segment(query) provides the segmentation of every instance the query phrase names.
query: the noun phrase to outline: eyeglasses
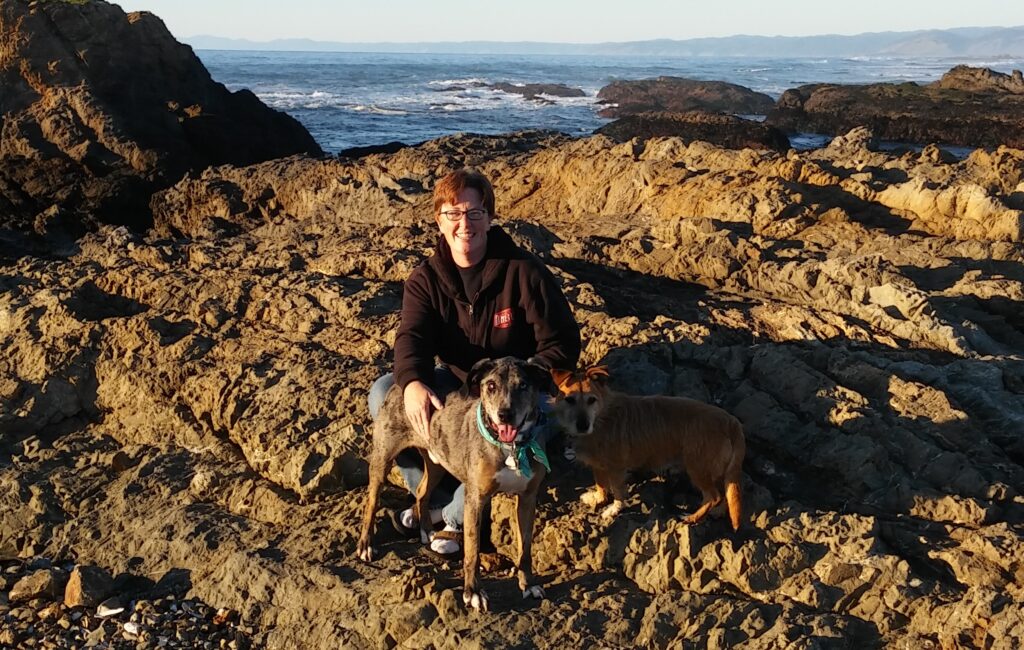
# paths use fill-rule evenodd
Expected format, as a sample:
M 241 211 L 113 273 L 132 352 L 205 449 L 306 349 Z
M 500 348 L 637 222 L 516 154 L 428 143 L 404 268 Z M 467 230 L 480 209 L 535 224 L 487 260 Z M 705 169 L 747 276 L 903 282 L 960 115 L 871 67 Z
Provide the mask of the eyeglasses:
M 465 217 L 472 221 L 477 221 L 483 218 L 488 214 L 487 210 L 476 208 L 477 209 L 463 210 L 446 210 L 441 212 L 442 215 L 452 222 L 457 222 L 461 220 Z

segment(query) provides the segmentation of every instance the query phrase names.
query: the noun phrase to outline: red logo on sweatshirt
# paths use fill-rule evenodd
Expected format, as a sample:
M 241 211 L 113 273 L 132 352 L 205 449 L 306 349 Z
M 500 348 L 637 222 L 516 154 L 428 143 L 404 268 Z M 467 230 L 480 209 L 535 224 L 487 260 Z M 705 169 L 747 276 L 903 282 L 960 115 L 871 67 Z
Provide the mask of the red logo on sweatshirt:
M 501 329 L 505 329 L 511 326 L 513 319 L 513 313 L 512 308 L 506 308 L 495 313 L 493 320 L 493 327 Z

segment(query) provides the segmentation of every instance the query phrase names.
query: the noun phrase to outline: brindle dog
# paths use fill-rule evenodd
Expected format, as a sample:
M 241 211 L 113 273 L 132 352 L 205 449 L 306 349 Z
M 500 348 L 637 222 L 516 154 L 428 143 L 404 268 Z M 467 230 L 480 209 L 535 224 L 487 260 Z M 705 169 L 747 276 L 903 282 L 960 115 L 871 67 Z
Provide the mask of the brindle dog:
M 391 463 L 399 452 L 410 447 L 419 448 L 424 461 L 425 473 L 416 493 L 416 509 L 424 542 L 430 539 L 432 528 L 428 507 L 429 495 L 447 470 L 465 485 L 464 532 L 464 603 L 476 609 L 488 610 L 488 596 L 480 587 L 478 579 L 479 540 L 482 510 L 495 492 L 515 493 L 517 498 L 518 556 L 518 583 L 524 597 L 544 598 L 542 586 L 533 584 L 531 548 L 536 498 L 547 469 L 535 458 L 529 458 L 530 472 L 518 466 L 516 448 L 531 441 L 539 417 L 538 398 L 551 384 L 549 374 L 543 367 L 510 357 L 496 360 L 482 360 L 472 367 L 462 391 L 448 396 L 444 407 L 431 418 L 429 440 L 416 433 L 406 418 L 401 390 L 396 386 L 389 391 L 374 426 L 372 447 L 369 460 L 369 485 L 357 555 L 365 561 L 371 561 L 374 554 L 371 542 L 380 489 Z M 479 429 L 482 425 L 491 438 L 501 444 L 490 443 Z

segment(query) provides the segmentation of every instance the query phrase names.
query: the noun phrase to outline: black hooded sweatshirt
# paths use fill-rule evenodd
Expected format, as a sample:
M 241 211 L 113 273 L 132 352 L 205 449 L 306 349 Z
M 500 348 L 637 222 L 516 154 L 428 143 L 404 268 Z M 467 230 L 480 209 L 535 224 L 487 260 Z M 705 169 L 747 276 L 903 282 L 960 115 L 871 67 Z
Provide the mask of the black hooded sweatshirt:
M 537 257 L 518 247 L 502 229 L 492 224 L 487 236 L 487 247 L 482 264 L 480 289 L 476 296 L 466 297 L 462 279 L 444 237 L 440 237 L 434 255 L 414 269 L 404 286 L 401 321 L 395 344 L 394 371 L 396 382 L 402 389 L 416 379 L 432 385 L 435 355 L 463 381 L 474 363 L 482 359 L 509 356 L 533 360 L 550 368 L 575 369 L 581 349 L 580 331 L 567 302 L 552 274 Z

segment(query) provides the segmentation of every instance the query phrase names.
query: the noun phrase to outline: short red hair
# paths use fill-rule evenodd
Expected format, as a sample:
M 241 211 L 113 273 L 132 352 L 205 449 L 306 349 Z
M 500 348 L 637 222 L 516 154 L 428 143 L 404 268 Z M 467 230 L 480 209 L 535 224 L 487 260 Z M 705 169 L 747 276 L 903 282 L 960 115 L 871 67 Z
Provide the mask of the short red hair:
M 475 169 L 463 168 L 448 174 L 435 184 L 433 198 L 435 218 L 439 216 L 441 208 L 444 204 L 455 205 L 458 201 L 458 193 L 467 188 L 476 190 L 482 198 L 482 207 L 487 210 L 489 216 L 494 216 L 495 198 L 493 188 L 487 177 Z

